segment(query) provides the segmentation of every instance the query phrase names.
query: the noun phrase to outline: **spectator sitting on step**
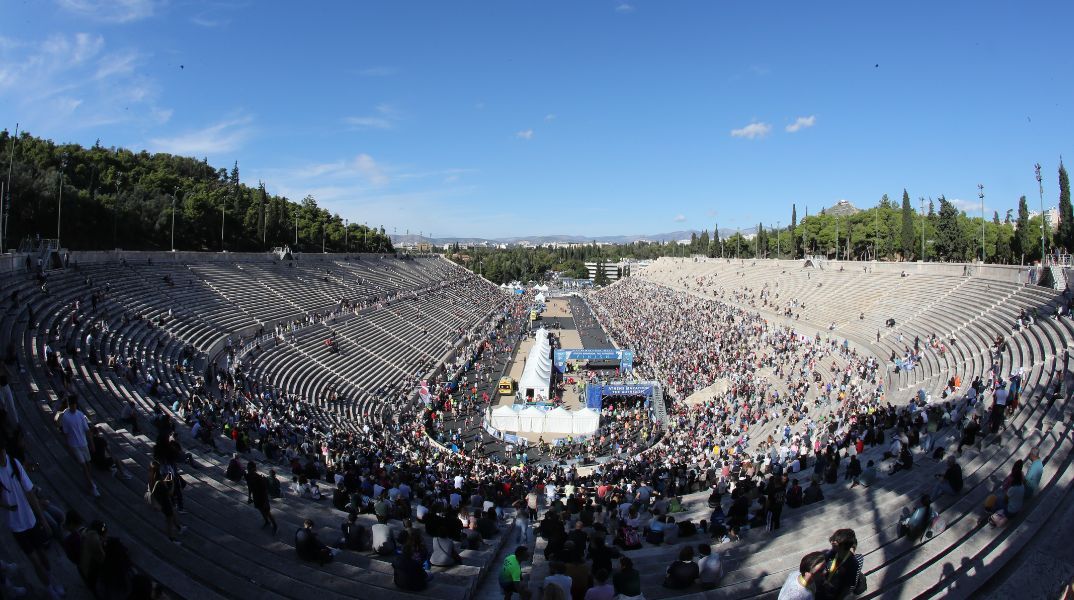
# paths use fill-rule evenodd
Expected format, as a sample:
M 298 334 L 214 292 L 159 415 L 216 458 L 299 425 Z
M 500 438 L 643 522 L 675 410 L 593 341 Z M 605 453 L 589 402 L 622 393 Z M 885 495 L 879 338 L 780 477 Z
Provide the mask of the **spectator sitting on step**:
M 825 566 L 827 562 L 824 552 L 812 552 L 801 558 L 799 571 L 789 573 L 778 595 L 779 600 L 813 600 L 820 580 L 824 577 Z
M 267 477 L 267 484 L 270 498 L 277 499 L 282 497 L 280 482 L 274 469 L 270 469 L 269 474 Z
M 824 500 L 824 495 L 817 478 L 813 478 L 809 486 L 805 491 L 803 497 L 803 505 L 809 505 Z
M 300 559 L 312 562 L 316 562 L 322 565 L 330 563 L 339 551 L 324 544 L 319 540 L 316 533 L 313 529 L 314 525 L 313 521 L 309 519 L 305 519 L 302 527 L 295 533 L 295 545 L 296 551 Z
M 699 568 L 697 564 L 693 562 L 694 553 L 692 546 L 686 545 L 679 552 L 678 560 L 673 562 L 667 569 L 663 584 L 666 587 L 672 589 L 687 589 L 696 581 L 699 575 Z
M 963 487 L 963 475 L 961 467 L 957 464 L 955 456 L 947 456 L 945 472 L 941 475 L 937 473 L 936 477 L 939 478 L 934 488 L 932 494 L 933 499 L 939 498 L 944 494 L 956 495 L 960 493 Z
M 903 445 L 900 453 L 891 467 L 890 474 L 893 474 L 898 471 L 903 470 L 910 470 L 913 466 L 913 456 L 909 449 L 908 445 Z
M 851 488 L 861 485 L 865 487 L 871 486 L 877 480 L 878 473 L 873 460 L 869 460 L 865 469 L 858 476 L 854 478 Z
M 899 531 L 900 535 L 905 536 L 912 541 L 917 541 L 923 537 L 932 520 L 936 515 L 935 511 L 931 509 L 931 499 L 929 495 L 925 494 L 920 499 L 918 505 L 912 513 L 904 508 L 903 517 L 899 523 Z
M 1027 500 L 1036 495 L 1039 490 L 1043 472 L 1043 463 L 1039 455 L 1039 447 L 1033 447 L 1030 451 L 1028 459 L 1028 465 L 1024 476 L 1025 498 Z
M 226 478 L 234 482 L 238 482 L 243 479 L 245 472 L 241 463 L 238 453 L 234 453 L 228 464 L 225 474 Z
M 371 527 L 371 544 L 373 551 L 382 556 L 389 556 L 395 553 L 396 549 L 396 542 L 391 527 L 388 525 L 386 520 L 382 521 L 378 518 L 378 522 Z
M 409 539 L 400 552 L 393 561 L 393 579 L 397 588 L 407 591 L 420 591 L 425 589 L 433 577 L 423 569 L 421 542 L 420 537 Z
M 713 552 L 710 544 L 704 543 L 698 545 L 698 550 L 702 558 L 698 561 L 699 576 L 699 580 L 703 589 L 707 590 L 714 589 L 719 582 L 723 575 L 723 568 L 721 560 L 721 556 L 719 552 Z
M 342 535 L 338 544 L 341 548 L 359 551 L 367 550 L 371 548 L 371 538 L 369 530 L 364 526 L 357 522 L 357 513 L 351 512 L 341 525 Z

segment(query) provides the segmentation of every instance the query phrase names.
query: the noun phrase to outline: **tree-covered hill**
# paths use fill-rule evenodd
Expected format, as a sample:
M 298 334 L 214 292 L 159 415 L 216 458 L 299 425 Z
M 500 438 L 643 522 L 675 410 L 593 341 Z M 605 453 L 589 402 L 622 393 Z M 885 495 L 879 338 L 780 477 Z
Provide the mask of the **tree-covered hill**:
M 13 141 L 9 131 L 0 132 L 0 181 L 6 182 L 11 152 L 11 193 L 4 198 L 9 220 L 4 238 L 5 249 L 15 247 L 26 237 L 56 238 L 62 180 L 62 211 L 59 235 L 63 246 L 75 250 L 122 248 L 128 250 L 171 250 L 172 208 L 174 200 L 175 246 L 177 250 L 260 251 L 283 245 L 312 252 L 329 251 L 385 252 L 393 249 L 385 230 L 350 223 L 345 230 L 344 219 L 319 207 L 310 195 L 300 202 L 267 193 L 263 184 L 255 189 L 240 183 L 237 163 L 230 169 L 213 167 L 207 161 L 161 153 L 135 152 L 120 148 L 105 148 L 98 143 L 89 149 L 76 144 L 58 144 L 23 132 Z

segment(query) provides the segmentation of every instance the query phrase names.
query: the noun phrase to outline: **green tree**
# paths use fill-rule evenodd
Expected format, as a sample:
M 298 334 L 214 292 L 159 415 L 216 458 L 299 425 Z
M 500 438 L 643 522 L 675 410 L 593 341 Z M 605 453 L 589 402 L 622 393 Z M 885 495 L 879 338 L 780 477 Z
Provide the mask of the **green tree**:
M 1017 218 L 1015 224 L 1016 233 L 1014 246 L 1015 258 L 1021 260 L 1031 260 L 1034 255 L 1033 232 L 1029 231 L 1030 227 L 1030 220 L 1028 207 L 1025 195 L 1019 198 Z
M 1059 210 L 1059 223 L 1056 236 L 1056 242 L 1070 251 L 1074 248 L 1074 208 L 1072 208 L 1068 175 L 1062 162 L 1060 161 L 1058 177 L 1060 191 L 1058 208 Z
M 797 252 L 798 240 L 796 234 L 797 225 L 796 204 L 792 204 L 792 213 L 789 228 L 790 237 L 791 241 L 790 246 L 790 257 L 792 260 L 797 258 Z
M 598 286 L 609 285 L 610 280 L 606 272 L 606 264 L 602 261 L 598 261 L 594 280 L 594 284 Z
M 956 207 L 943 196 L 939 196 L 940 208 L 938 217 L 935 247 L 938 259 L 942 261 L 962 261 L 966 259 L 967 251 L 967 240 L 964 236 L 959 221 L 960 214 Z
M 901 249 L 904 260 L 911 260 L 913 253 L 915 237 L 914 230 L 914 216 L 909 197 L 908 192 L 904 189 L 901 208 L 902 218 L 902 226 L 900 239 L 901 243 Z
M 711 244 L 708 249 L 708 257 L 715 257 L 719 254 L 722 247 L 718 224 L 714 224 L 714 226 Z

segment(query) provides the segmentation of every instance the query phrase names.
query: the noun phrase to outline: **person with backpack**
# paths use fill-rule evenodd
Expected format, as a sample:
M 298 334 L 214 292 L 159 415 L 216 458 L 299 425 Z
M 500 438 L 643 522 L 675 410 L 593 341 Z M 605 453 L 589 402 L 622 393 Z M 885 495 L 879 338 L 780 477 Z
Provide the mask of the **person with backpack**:
M 861 565 L 855 554 L 857 543 L 855 532 L 851 529 L 839 529 L 830 536 L 831 549 L 825 554 L 825 566 L 817 581 L 816 596 L 817 600 L 843 600 L 853 593 L 858 584 L 861 569 Z

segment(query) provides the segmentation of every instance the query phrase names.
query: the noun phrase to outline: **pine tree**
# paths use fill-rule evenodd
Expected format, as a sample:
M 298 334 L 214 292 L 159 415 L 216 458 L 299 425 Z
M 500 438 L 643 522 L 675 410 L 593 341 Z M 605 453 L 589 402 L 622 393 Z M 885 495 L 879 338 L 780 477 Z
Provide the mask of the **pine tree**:
M 880 208 L 885 209 L 891 209 L 892 205 L 890 199 L 886 193 L 882 195 L 880 203 Z
M 960 261 L 966 259 L 966 239 L 962 234 L 959 223 L 959 210 L 942 196 L 939 198 L 940 204 L 940 210 L 937 217 L 936 250 L 938 258 L 942 261 Z
M 792 210 L 791 221 L 789 229 L 790 237 L 790 257 L 792 260 L 797 258 L 797 241 L 796 232 L 797 224 L 796 205 L 792 203 Z
M 1018 216 L 1015 224 L 1016 230 L 1014 249 L 1016 255 L 1016 259 L 1022 258 L 1029 260 L 1034 254 L 1032 233 L 1028 231 L 1029 227 L 1029 211 L 1025 195 L 1020 197 L 1018 207 Z
M 908 193 L 904 188 L 901 208 L 902 216 L 902 225 L 900 241 L 902 253 L 904 260 L 910 260 L 913 253 L 914 243 L 914 217 Z
M 716 257 L 720 250 L 721 244 L 721 238 L 719 232 L 718 224 L 714 224 L 714 226 L 711 244 L 708 249 L 708 257 Z
M 1059 172 L 1059 185 L 1060 189 L 1059 204 L 1059 221 L 1056 239 L 1057 244 L 1063 247 L 1068 251 L 1074 248 L 1074 209 L 1071 202 L 1068 176 L 1062 161 L 1060 161 Z

